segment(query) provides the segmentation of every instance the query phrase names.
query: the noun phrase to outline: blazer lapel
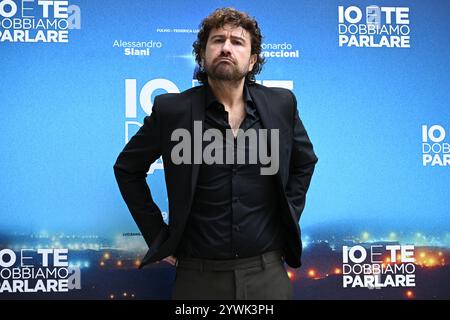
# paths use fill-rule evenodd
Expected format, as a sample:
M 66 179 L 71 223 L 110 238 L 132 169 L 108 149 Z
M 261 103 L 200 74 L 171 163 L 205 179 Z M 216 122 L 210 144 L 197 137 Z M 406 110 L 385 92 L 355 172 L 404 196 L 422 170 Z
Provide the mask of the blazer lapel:
M 253 100 L 256 106 L 256 108 L 260 116 L 262 124 L 265 129 L 274 129 L 273 117 L 272 116 L 272 111 L 270 107 L 266 96 L 263 91 L 259 89 L 256 85 L 248 85 L 248 89 Z M 271 146 L 271 137 L 268 133 L 268 145 L 269 151 Z
M 197 141 L 197 145 L 202 146 L 202 139 L 203 132 L 195 132 L 194 122 L 199 121 L 203 122 L 205 118 L 205 104 L 206 102 L 205 91 L 206 93 L 204 85 L 203 87 L 194 93 L 191 99 L 191 113 L 192 117 L 191 122 L 191 146 L 192 154 L 191 179 L 190 202 L 191 204 L 195 191 L 199 172 L 200 164 L 195 163 L 195 140 L 198 140 L 199 137 L 201 141 Z M 194 135 L 196 134 L 200 134 L 200 137 Z M 202 149 L 200 149 L 201 155 L 202 153 Z
M 272 153 L 271 148 L 272 144 L 270 130 L 279 128 L 275 127 L 274 118 L 272 114 L 273 112 L 268 100 L 263 90 L 257 85 L 249 85 L 248 89 L 253 100 L 256 106 L 256 108 L 260 116 L 262 124 L 264 128 L 269 130 L 268 135 L 268 149 Z M 280 141 L 278 142 L 279 150 L 279 166 L 281 166 L 283 162 L 284 153 L 281 148 L 282 147 L 281 142 L 281 132 L 279 132 L 279 137 Z M 276 174 L 276 179 L 282 189 L 283 185 L 282 179 L 279 168 L 278 172 Z

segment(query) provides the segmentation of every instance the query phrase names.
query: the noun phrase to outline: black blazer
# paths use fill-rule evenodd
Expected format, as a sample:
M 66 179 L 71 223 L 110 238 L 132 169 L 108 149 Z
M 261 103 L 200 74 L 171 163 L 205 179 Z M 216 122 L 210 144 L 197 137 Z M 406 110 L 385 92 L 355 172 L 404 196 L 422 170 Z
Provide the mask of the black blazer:
M 179 93 L 168 93 L 156 97 L 151 115 L 144 118 L 144 124 L 130 140 L 118 157 L 114 167 L 114 172 L 121 193 L 133 217 L 149 248 L 139 267 L 160 260 L 174 253 L 181 239 L 191 207 L 198 176 L 199 164 L 189 164 L 175 165 L 171 160 L 171 150 L 179 141 L 171 141 L 171 134 L 175 129 L 183 128 L 193 133 L 193 121 L 204 120 L 206 87 L 198 86 Z M 313 147 L 298 114 L 295 96 L 287 89 L 266 87 L 256 84 L 248 85 L 249 92 L 261 117 L 262 125 L 267 129 L 279 129 L 280 144 L 279 169 L 276 178 L 282 206 L 280 214 L 286 231 L 287 242 L 285 250 L 285 260 L 292 267 L 299 267 L 301 263 L 301 236 L 298 222 L 305 205 L 305 198 L 317 160 Z M 162 155 L 169 205 L 169 226 L 164 223 L 160 210 L 153 200 L 146 179 L 149 166 Z

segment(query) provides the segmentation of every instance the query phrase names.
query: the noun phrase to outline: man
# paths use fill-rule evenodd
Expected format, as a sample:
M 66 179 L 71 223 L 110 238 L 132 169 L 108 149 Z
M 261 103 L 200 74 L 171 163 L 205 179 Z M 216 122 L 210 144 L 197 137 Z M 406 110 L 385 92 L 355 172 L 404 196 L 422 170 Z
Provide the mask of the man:
M 151 116 L 145 117 L 143 125 L 120 154 L 114 166 L 115 173 L 121 193 L 149 248 L 141 267 L 152 262 L 163 260 L 177 266 L 173 299 L 291 299 L 294 294 L 284 266 L 284 261 L 292 267 L 300 267 L 301 245 L 299 219 L 305 205 L 305 198 L 317 159 L 311 143 L 298 115 L 295 96 L 288 90 L 279 88 L 267 88 L 255 83 L 255 74 L 260 72 L 264 59 L 260 56 L 262 36 L 257 22 L 246 14 L 230 8 L 223 8 L 215 11 L 203 20 L 193 52 L 200 67 L 195 75 L 202 85 L 177 94 L 164 94 L 155 98 Z M 159 209 L 153 201 L 145 178 L 150 165 L 162 155 L 169 202 L 169 226 L 164 223 Z M 268 159 L 273 160 L 268 171 Z M 254 157 L 257 148 L 258 160 Z

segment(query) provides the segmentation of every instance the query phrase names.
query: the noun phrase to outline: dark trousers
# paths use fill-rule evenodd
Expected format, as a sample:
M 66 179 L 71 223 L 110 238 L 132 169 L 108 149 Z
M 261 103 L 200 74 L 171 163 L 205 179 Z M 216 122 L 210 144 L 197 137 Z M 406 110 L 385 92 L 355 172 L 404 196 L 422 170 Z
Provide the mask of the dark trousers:
M 293 298 L 293 288 L 285 270 L 283 258 L 278 251 L 272 251 L 256 257 L 227 260 L 209 260 L 189 258 L 179 260 L 177 266 L 175 284 L 173 291 L 172 298 L 176 300 L 188 300 L 192 299 L 199 300 L 286 300 Z

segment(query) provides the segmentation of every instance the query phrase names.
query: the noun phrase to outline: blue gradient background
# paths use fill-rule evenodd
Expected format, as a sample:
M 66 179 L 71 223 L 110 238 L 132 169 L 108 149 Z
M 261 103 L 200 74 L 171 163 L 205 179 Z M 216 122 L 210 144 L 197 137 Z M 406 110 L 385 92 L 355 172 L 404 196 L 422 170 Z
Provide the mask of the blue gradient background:
M 450 172 L 448 167 L 422 167 L 421 124 L 442 124 L 450 135 L 450 83 L 449 2 L 444 0 L 422 1 L 358 1 L 358 6 L 406 6 L 410 8 L 411 49 L 367 48 L 338 48 L 337 7 L 353 5 L 353 1 L 197 1 L 193 2 L 179 1 L 90 1 L 69 2 L 80 6 L 82 19 L 81 30 L 71 30 L 68 44 L 50 43 L 0 43 L 0 112 L 1 124 L 0 147 L 0 232 L 40 232 L 91 233 L 106 236 L 137 230 L 117 188 L 112 167 L 124 144 L 124 127 L 125 117 L 125 78 L 137 79 L 138 90 L 151 79 L 164 78 L 174 82 L 181 91 L 190 88 L 194 66 L 193 59 L 179 57 L 191 54 L 195 34 L 177 33 L 157 33 L 156 28 L 197 28 L 200 20 L 217 7 L 232 6 L 248 12 L 258 20 L 267 43 L 289 43 L 300 52 L 300 59 L 269 59 L 258 80 L 293 80 L 301 116 L 319 157 L 301 223 L 305 227 L 338 223 L 361 227 L 394 227 L 398 230 L 426 230 L 438 235 L 448 231 L 450 200 L 449 192 Z M 120 39 L 130 41 L 162 41 L 162 49 L 151 49 L 151 57 L 124 56 L 120 48 L 113 48 L 113 42 Z M 155 199 L 163 211 L 167 211 L 166 192 L 161 170 L 148 178 Z M 141 121 L 146 114 L 139 107 L 137 121 Z

